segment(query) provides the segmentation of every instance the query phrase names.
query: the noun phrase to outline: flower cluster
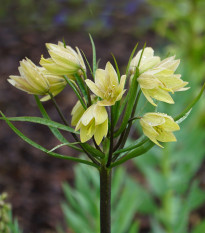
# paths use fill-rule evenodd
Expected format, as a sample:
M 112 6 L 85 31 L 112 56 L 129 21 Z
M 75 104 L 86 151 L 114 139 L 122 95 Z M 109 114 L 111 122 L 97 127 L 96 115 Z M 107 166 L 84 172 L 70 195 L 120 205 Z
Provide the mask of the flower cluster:
M 122 105 L 121 100 L 126 91 L 125 87 L 126 81 L 130 78 L 130 85 L 133 85 L 132 79 L 139 86 L 146 99 L 153 105 L 157 106 L 153 99 L 171 104 L 175 103 L 170 94 L 173 94 L 178 91 L 183 91 L 189 89 L 185 87 L 188 83 L 183 81 L 180 75 L 175 73 L 180 61 L 176 60 L 174 56 L 161 60 L 159 56 L 155 56 L 152 48 L 148 47 L 141 50 L 132 59 L 129 65 L 127 74 L 121 75 L 115 69 L 111 63 L 107 62 L 105 69 L 96 68 L 93 72 L 93 80 L 88 79 L 86 67 L 82 56 L 78 48 L 75 50 L 61 42 L 57 44 L 46 44 L 50 58 L 41 57 L 40 66 L 36 66 L 32 61 L 27 58 L 21 61 L 19 69 L 20 76 L 11 75 L 8 81 L 14 86 L 30 94 L 43 95 L 42 101 L 48 100 L 62 91 L 68 83 L 71 86 L 79 98 L 71 113 L 72 117 L 71 125 L 74 126 L 76 131 L 80 130 L 80 139 L 82 144 L 92 138 L 98 146 L 106 136 L 111 137 L 108 133 L 110 126 L 112 131 L 111 134 L 114 135 L 112 116 L 113 109 L 117 110 L 115 119 L 119 119 L 118 115 L 119 106 Z M 165 142 L 177 140 L 172 132 L 180 129 L 178 125 L 173 118 L 163 113 L 157 113 L 151 112 L 139 117 L 143 132 L 149 139 L 159 146 L 161 146 L 158 141 Z M 132 87 L 127 89 L 128 96 L 123 121 L 120 130 L 117 131 L 116 136 L 121 133 L 125 134 L 131 113 L 135 111 L 133 103 L 136 98 L 137 89 L 131 91 Z M 93 96 L 89 95 L 91 90 L 94 94 Z M 110 108 L 110 114 L 107 113 Z

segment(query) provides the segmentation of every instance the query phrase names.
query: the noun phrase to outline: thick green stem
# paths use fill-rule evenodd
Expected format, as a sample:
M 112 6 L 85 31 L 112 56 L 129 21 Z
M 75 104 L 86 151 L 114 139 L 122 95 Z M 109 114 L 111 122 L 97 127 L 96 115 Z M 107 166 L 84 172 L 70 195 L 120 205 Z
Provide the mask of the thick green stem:
M 111 169 L 108 168 L 104 165 L 103 164 L 100 170 L 100 233 L 111 233 Z

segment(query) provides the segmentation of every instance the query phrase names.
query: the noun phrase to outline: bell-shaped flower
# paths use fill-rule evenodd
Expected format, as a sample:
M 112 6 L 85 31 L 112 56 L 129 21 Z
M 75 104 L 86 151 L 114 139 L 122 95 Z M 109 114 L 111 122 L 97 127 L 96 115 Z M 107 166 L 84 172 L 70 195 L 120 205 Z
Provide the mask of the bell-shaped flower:
M 154 56 L 154 51 L 151 47 L 147 47 L 144 50 L 145 51 L 142 50 L 140 50 L 137 54 L 132 60 L 130 64 L 130 68 L 129 70 L 131 74 L 135 74 L 136 70 L 137 66 L 140 74 L 144 72 L 149 69 L 153 68 L 155 66 L 160 63 L 160 57 L 156 56 Z M 140 56 L 141 58 L 141 60 L 140 60 Z M 142 53 L 142 51 L 143 51 L 143 54 Z M 141 55 L 141 53 L 142 55 L 142 58 Z M 140 63 L 138 62 L 140 61 Z
M 174 103 L 174 101 L 169 93 L 169 92 L 173 93 L 177 91 L 184 91 L 190 88 L 184 88 L 188 83 L 189 82 L 184 82 L 180 77 L 182 76 L 178 74 L 174 74 L 174 73 L 178 66 L 180 62 L 180 60 L 175 60 L 174 56 L 163 60 L 156 66 L 152 69 L 148 70 L 140 75 L 138 79 L 137 79 L 140 85 L 142 91 L 144 95 L 147 99 L 152 105 L 156 106 L 156 105 L 152 99 L 153 98 L 157 100 L 172 104 Z
M 77 73 L 82 73 L 82 70 L 86 71 L 86 68 L 81 54 L 78 48 L 76 46 L 76 51 L 69 46 L 66 46 L 66 48 L 62 42 L 58 42 L 58 45 L 50 43 L 47 43 L 46 46 L 51 57 L 51 58 L 46 59 L 42 56 L 41 61 L 40 59 L 40 64 L 51 73 L 55 74 L 56 75 L 66 75 L 71 76 Z
M 10 79 L 8 79 L 9 83 L 16 87 L 17 88 L 28 93 L 29 94 L 44 95 L 46 96 L 41 99 L 41 101 L 45 101 L 50 99 L 50 95 L 48 94 L 50 93 L 54 96 L 58 95 L 57 94 L 63 90 L 66 85 L 66 83 L 63 77 L 61 76 L 57 76 L 49 73 L 45 68 L 36 66 L 32 61 L 27 58 L 21 61 L 20 64 L 19 68 L 20 76 L 16 76 L 12 75 L 10 77 L 9 75 Z
M 156 144 L 161 147 L 163 147 L 164 146 L 160 145 L 158 141 L 163 142 L 167 142 L 176 141 L 176 139 L 173 133 L 173 131 L 176 131 L 180 129 L 179 125 L 174 121 L 172 117 L 167 115 L 168 114 L 151 112 L 152 113 L 147 113 L 140 119 L 140 123 L 142 127 L 143 133 L 152 141 Z
M 81 142 L 85 142 L 92 138 L 93 135 L 97 144 L 99 145 L 103 139 L 103 137 L 107 135 L 108 129 L 108 115 L 105 107 L 104 106 L 100 106 L 97 104 L 93 104 L 85 111 L 80 119 L 77 124 L 75 129 L 76 131 L 80 129 L 80 138 Z
M 9 83 L 16 87 L 17 88 L 30 94 L 44 95 L 48 93 L 49 89 L 49 82 L 39 70 L 39 69 L 32 61 L 27 58 L 20 61 L 20 65 L 18 69 L 20 74 L 20 76 L 16 76 L 12 75 L 8 77 L 10 77 L 10 79 L 8 79 Z
M 95 83 L 90 80 L 85 80 L 85 81 L 87 85 L 93 93 L 102 99 L 102 100 L 98 102 L 98 105 L 103 106 L 109 106 L 114 105 L 116 101 L 119 101 L 122 97 L 125 91 L 124 88 L 126 77 L 126 75 L 122 75 L 119 84 L 117 74 L 110 62 L 107 62 L 105 69 L 106 70 L 101 69 L 97 69 L 95 75 Z

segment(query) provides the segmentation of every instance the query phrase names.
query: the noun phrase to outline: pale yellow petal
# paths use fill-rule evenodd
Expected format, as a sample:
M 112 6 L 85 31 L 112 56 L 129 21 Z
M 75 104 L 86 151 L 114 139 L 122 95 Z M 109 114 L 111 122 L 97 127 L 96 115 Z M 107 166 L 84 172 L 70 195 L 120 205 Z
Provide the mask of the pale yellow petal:
M 158 79 L 154 78 L 154 76 L 146 75 L 146 73 L 142 74 L 137 80 L 139 83 L 141 88 L 148 89 L 152 89 L 158 87 L 159 85 L 163 85 L 162 84 Z
M 76 126 L 82 116 L 85 111 L 85 110 L 80 102 L 79 100 L 72 110 L 71 114 L 72 116 L 71 124 L 72 126 Z
M 150 94 L 149 91 L 150 90 L 142 89 L 144 88 L 141 89 L 145 97 L 152 105 L 157 106 L 152 99 Z
M 165 123 L 161 126 L 163 127 L 165 131 L 175 131 L 180 130 L 180 129 L 179 125 L 175 122 L 173 121 L 175 120 L 166 117 L 165 119 Z
M 96 129 L 94 135 L 95 140 L 98 146 L 100 144 L 104 136 L 105 137 L 107 135 L 108 129 L 108 119 L 106 119 L 106 121 L 101 124 L 96 126 Z
M 66 68 L 56 64 L 51 58 L 46 59 L 42 57 L 41 56 L 40 65 L 42 66 L 51 73 L 58 75 L 65 75 L 69 74 L 68 70 Z
M 105 69 L 108 73 L 110 78 L 110 85 L 113 86 L 117 86 L 118 84 L 118 77 L 116 72 L 114 68 L 110 62 L 107 62 Z
M 120 88 L 122 90 L 123 90 L 125 85 L 126 79 L 126 75 L 122 75 L 120 81 L 119 89 Z
M 168 132 L 164 131 L 163 132 L 159 134 L 156 138 L 158 140 L 162 142 L 169 142 L 176 141 L 176 138 L 172 132 Z
M 170 104 L 174 104 L 174 101 L 168 92 L 164 90 L 159 88 L 155 88 L 155 89 L 148 90 L 150 96 L 153 98 L 157 99 L 157 100 L 165 102 Z
M 85 81 L 90 90 L 96 95 L 102 98 L 104 97 L 104 94 L 103 93 L 98 87 L 95 83 L 88 79 L 86 80 Z
M 80 67 L 79 61 L 74 57 L 72 55 L 65 52 L 59 51 L 55 51 L 49 50 L 49 53 L 51 57 L 54 61 L 57 64 L 63 67 L 67 70 L 67 73 L 73 73 L 77 72 Z
M 124 91 L 121 91 L 119 95 L 117 96 L 116 101 L 119 101 L 122 97 L 126 90 L 122 90 Z
M 165 124 L 165 118 L 156 113 L 147 113 L 143 116 L 143 120 L 148 124 L 151 126 L 155 126 L 162 125 L 164 122 Z
M 80 139 L 83 144 L 85 142 L 92 138 L 93 134 L 94 134 L 95 128 L 94 123 L 90 124 L 89 126 L 90 127 L 82 125 L 80 131 Z
M 95 83 L 98 88 L 103 92 L 106 91 L 106 90 L 110 83 L 109 75 L 105 70 L 101 69 L 97 69 L 95 75 Z
M 143 61 L 139 68 L 140 69 L 140 73 L 142 73 L 149 69 L 150 69 L 157 65 L 160 61 L 160 57 L 154 56 L 155 57 L 151 57 L 144 62 L 143 64 Z
M 81 116 L 81 121 L 84 126 L 87 126 L 91 121 L 94 117 L 93 112 L 94 114 L 95 105 L 91 105 L 84 113 L 82 117 Z
M 95 125 L 97 125 L 101 124 L 106 121 L 106 120 L 108 117 L 108 115 L 105 107 L 104 106 L 100 106 L 96 104 L 94 107 L 93 115 L 95 119 Z

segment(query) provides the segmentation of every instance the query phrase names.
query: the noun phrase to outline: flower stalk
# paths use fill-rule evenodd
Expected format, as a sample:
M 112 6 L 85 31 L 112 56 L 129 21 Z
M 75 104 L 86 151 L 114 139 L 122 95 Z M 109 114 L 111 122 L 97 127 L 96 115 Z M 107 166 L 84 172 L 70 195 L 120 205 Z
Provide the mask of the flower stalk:
M 105 166 L 107 165 L 102 165 L 99 171 L 100 171 L 100 232 L 103 233 L 111 233 L 111 171 L 113 171 Z

